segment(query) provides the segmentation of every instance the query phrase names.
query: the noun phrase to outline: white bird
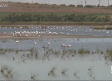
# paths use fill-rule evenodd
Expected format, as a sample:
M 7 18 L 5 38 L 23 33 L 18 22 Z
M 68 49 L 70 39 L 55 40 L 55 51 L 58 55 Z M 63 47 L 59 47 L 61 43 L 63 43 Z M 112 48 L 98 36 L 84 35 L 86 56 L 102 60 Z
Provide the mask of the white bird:
M 67 47 L 70 47 L 72 45 L 67 45 Z
M 19 43 L 19 41 L 16 41 L 16 43 Z
M 34 42 L 34 45 L 36 45 L 36 42 Z
M 109 31 L 105 32 L 108 33 L 109 33 Z
M 67 45 L 64 45 L 65 48 Z
M 91 32 L 91 29 L 88 31 Z
M 60 45 L 63 47 L 65 44 Z
M 48 42 L 48 45 L 50 45 L 50 42 Z
M 75 38 L 72 39 L 75 40 Z

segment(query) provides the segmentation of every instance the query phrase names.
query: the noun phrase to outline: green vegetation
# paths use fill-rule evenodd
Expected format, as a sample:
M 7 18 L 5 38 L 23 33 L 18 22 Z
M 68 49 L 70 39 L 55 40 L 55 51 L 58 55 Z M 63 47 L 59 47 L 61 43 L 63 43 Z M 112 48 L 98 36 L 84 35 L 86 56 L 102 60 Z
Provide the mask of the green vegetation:
M 82 48 L 78 50 L 78 53 L 82 55 L 83 54 L 90 54 L 90 51 L 88 50 L 86 50 Z
M 112 14 L 110 13 L 82 13 L 68 12 L 16 12 L 16 15 L 29 14 L 35 15 L 33 14 L 40 15 L 51 15 L 49 14 L 53 13 L 58 16 L 69 15 L 73 14 L 78 15 L 88 15 L 90 16 L 94 15 L 99 16 L 103 16 L 108 15 L 112 17 Z M 10 14 L 12 14 L 12 12 L 0 12 L 0 19 L 9 15 Z
M 100 25 L 98 26 L 103 25 L 108 25 L 106 24 L 111 25 L 112 25 L 112 23 L 110 22 L 41 22 L 33 21 L 29 21 L 27 22 L 17 22 L 13 23 L 7 22 L 0 22 L 0 24 L 4 26 L 4 27 L 8 26 L 9 28 L 11 24 L 12 27 L 12 24 L 14 28 L 14 26 L 17 27 L 17 25 L 96 25 L 96 26 Z
M 92 14 L 88 13 L 80 13 L 66 12 L 68 13 L 60 12 L 53 12 L 55 13 L 47 12 L 18 12 L 14 13 L 8 12 L 0 12 L 0 24 L 5 25 L 15 24 L 15 25 L 19 24 L 30 25 L 34 24 L 35 25 L 39 24 L 46 25 L 104 25 L 109 24 L 107 25 L 112 25 L 112 14 L 106 13 L 108 14 L 104 13 L 90 13 Z
M 88 15 L 82 14 L 84 15 L 80 14 L 82 15 L 78 14 L 80 15 L 73 14 L 59 15 L 54 14 L 56 13 L 52 13 L 44 15 L 42 14 L 43 15 L 38 14 L 34 14 L 26 13 L 19 15 L 21 14 L 12 13 L 10 14 L 9 15 L 2 18 L 1 21 L 4 22 L 13 22 L 11 23 L 20 22 L 27 22 L 31 21 L 44 22 L 111 22 L 112 20 L 111 16 L 107 15 L 103 16 L 92 15 Z

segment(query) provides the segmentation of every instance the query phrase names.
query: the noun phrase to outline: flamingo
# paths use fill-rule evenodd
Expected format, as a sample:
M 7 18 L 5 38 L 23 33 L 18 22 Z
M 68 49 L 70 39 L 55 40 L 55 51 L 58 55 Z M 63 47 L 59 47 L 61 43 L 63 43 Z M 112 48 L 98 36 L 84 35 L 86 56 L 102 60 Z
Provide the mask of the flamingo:
M 50 42 L 48 42 L 48 45 L 50 45 Z
M 64 47 L 67 47 L 67 45 L 64 45 Z
M 36 42 L 34 42 L 34 45 L 36 45 Z
M 109 33 L 109 31 L 105 32 L 108 33 Z
M 17 49 L 18 49 L 18 45 L 19 41 L 16 41 L 17 45 Z
M 75 38 L 72 39 L 75 40 Z
M 63 47 L 65 44 L 60 45 Z
M 16 43 L 19 43 L 19 41 L 16 41 Z
M 67 45 L 67 47 L 71 47 L 71 45 Z
M 91 29 L 88 31 L 91 32 Z

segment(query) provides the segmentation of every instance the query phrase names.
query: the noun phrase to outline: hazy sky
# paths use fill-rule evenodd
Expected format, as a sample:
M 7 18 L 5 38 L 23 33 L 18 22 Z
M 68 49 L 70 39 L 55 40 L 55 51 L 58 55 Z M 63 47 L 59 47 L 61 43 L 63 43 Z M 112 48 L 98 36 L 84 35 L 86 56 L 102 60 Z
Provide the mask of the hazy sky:
M 73 4 L 78 5 L 76 4 L 81 4 L 81 1 L 82 1 L 83 6 L 85 4 L 85 0 L 37 0 L 33 0 L 33 2 L 43 3 L 56 4 L 67 4 L 65 5 Z M 87 2 L 87 4 L 94 5 L 98 5 L 99 4 L 99 0 L 86 0 Z M 1 1 L 9 1 L 22 2 L 30 2 L 31 4 L 32 0 L 0 0 Z M 108 0 L 100 0 L 100 5 L 104 5 L 107 6 L 108 4 Z M 112 3 L 112 0 L 109 0 L 111 6 Z

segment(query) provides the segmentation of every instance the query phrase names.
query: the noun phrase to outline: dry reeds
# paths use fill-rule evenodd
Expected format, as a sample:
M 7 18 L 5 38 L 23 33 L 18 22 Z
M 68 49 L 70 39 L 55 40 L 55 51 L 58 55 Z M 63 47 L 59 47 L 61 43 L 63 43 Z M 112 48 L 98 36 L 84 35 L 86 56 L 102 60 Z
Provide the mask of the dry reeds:
M 32 80 L 36 80 L 36 77 L 39 75 L 35 74 L 31 74 L 30 80 L 31 79 Z
M 79 76 L 78 78 L 77 73 L 79 73 L 79 71 L 76 71 L 74 74 L 74 75 L 78 80 L 79 78 Z
M 55 77 L 57 75 L 55 73 L 56 67 L 53 67 L 48 74 L 50 76 Z
M 67 76 L 67 74 L 66 73 L 68 69 L 63 69 L 61 73 L 63 76 Z
M 14 79 L 14 73 L 11 68 L 10 68 L 7 66 L 2 66 L 1 69 L 1 75 L 6 79 L 12 79 L 10 80 Z

